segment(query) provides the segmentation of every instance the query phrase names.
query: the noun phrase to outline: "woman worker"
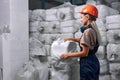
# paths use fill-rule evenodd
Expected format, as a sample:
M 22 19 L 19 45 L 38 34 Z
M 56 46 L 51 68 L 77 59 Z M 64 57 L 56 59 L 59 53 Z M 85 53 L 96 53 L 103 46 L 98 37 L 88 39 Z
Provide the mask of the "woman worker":
M 77 42 L 79 42 L 81 49 L 81 50 L 82 51 L 78 52 L 65 53 L 61 55 L 61 59 L 65 59 L 71 57 L 80 57 L 80 80 L 99 80 L 99 76 L 100 66 L 99 62 L 95 54 L 96 53 L 101 42 L 101 37 L 98 30 L 97 26 L 95 22 L 97 17 L 98 17 L 98 12 L 97 8 L 93 5 L 85 5 L 87 6 L 83 7 L 80 13 L 81 13 L 81 21 L 83 25 L 84 26 L 80 28 L 80 29 L 82 33 L 82 34 L 81 38 L 64 38 L 64 41 L 71 40 Z

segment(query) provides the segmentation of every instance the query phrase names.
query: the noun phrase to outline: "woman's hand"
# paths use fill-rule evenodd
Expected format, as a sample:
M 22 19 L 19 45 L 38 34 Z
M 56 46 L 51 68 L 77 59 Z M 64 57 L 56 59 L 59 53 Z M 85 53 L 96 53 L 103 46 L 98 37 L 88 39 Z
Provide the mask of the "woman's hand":
M 70 41 L 80 42 L 80 38 L 64 38 L 64 41 L 69 41 L 72 40 Z
M 67 38 L 64 38 L 64 41 L 69 41 L 71 39 Z
M 65 59 L 69 57 L 70 56 L 66 53 L 62 54 L 60 57 L 61 59 Z

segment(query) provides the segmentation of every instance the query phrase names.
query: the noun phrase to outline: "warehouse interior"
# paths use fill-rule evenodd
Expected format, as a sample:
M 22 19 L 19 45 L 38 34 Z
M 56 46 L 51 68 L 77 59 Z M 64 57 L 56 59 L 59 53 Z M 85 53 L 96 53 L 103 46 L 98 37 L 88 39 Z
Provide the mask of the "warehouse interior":
M 99 27 L 102 37 L 103 43 L 100 47 L 97 54 L 99 58 L 101 66 L 100 76 L 100 80 L 119 80 L 120 78 L 120 24 L 120 0 L 18 0 L 1 0 L 0 3 L 0 11 L 1 9 L 0 16 L 0 80 L 51 80 L 52 76 L 51 73 L 52 69 L 51 64 L 51 57 L 50 48 L 53 41 L 60 36 L 64 38 L 65 37 L 78 37 L 82 34 L 78 31 L 81 26 L 80 20 L 80 16 L 79 12 L 82 7 L 86 4 L 92 4 L 96 5 L 99 10 L 100 15 L 99 16 L 98 20 L 96 22 Z M 75 80 L 79 78 L 77 73 L 74 72 L 79 70 L 78 69 L 78 64 L 73 64 L 75 65 L 71 67 L 75 69 L 75 71 L 71 71 L 76 74 L 71 78 Z M 65 79 L 66 75 L 60 75 L 64 77 Z M 60 74 L 56 72 L 56 75 Z

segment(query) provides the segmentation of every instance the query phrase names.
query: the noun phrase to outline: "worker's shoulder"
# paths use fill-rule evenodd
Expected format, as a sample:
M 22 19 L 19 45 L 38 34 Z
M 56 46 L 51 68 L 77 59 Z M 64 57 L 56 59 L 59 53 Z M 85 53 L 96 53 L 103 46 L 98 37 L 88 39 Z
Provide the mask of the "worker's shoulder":
M 91 33 L 95 32 L 94 29 L 90 28 L 89 28 L 85 30 L 85 33 Z

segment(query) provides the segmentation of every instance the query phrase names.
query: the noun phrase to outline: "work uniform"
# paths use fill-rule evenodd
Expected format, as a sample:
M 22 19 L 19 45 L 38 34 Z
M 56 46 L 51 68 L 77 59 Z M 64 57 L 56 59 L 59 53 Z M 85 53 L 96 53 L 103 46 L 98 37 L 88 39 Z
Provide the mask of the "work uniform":
M 99 45 L 97 40 L 97 36 L 96 32 L 92 27 L 91 25 L 90 25 L 86 27 L 82 27 L 81 32 L 83 33 L 80 40 L 80 45 L 82 45 L 83 44 L 88 46 L 89 48 L 88 56 L 85 57 L 81 57 L 80 59 L 80 63 L 79 61 L 80 65 L 80 80 L 99 80 L 99 76 L 100 66 L 99 62 L 95 54 L 97 52 Z

